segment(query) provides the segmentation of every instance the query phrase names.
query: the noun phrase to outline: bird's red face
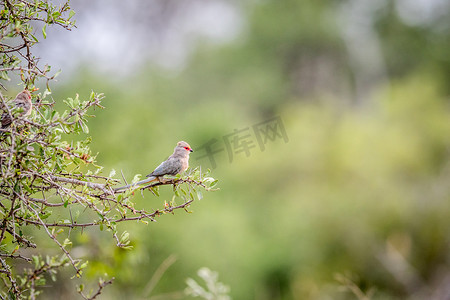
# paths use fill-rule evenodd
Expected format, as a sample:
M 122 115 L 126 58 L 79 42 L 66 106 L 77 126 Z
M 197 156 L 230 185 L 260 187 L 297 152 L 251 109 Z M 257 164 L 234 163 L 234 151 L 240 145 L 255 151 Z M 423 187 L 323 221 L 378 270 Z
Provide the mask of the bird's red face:
M 183 149 L 187 151 L 187 155 L 188 154 L 193 151 L 189 144 L 183 141 L 181 141 L 177 143 L 177 147 L 175 148 L 182 149 Z
M 193 152 L 192 148 L 188 147 L 189 146 L 184 146 L 186 147 L 183 147 L 186 151 Z

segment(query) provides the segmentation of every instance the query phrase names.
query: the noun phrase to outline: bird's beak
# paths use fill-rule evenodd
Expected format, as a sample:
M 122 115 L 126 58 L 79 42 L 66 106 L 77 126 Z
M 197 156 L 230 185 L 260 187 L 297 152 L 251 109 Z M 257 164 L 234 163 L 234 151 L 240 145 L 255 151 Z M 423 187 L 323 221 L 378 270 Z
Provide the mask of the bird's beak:
M 191 148 L 188 150 L 191 152 L 195 151 Z

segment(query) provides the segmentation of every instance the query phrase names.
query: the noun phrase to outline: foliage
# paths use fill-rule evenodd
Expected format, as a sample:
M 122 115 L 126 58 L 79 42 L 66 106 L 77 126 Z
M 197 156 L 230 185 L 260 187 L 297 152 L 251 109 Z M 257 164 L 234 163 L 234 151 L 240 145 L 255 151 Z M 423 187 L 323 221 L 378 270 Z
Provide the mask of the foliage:
M 71 253 L 75 231 L 93 227 L 111 232 L 118 248 L 131 249 L 130 234 L 126 231 L 118 232 L 117 225 L 124 222 L 154 220 L 160 215 L 171 214 L 178 209 L 186 210 L 195 199 L 202 199 L 201 189 L 210 190 L 216 181 L 195 169 L 187 176 L 163 180 L 140 190 L 149 189 L 156 195 L 160 185 L 173 185 L 173 198 L 162 207 L 152 211 L 137 208 L 132 198 L 134 194 L 130 191 L 116 195 L 111 187 L 119 182 L 112 171 L 108 176 L 101 175 L 102 167 L 96 163 L 96 156 L 90 150 L 91 137 L 86 136 L 89 132 L 88 121 L 94 109 L 102 107 L 103 94 L 91 92 L 87 100 L 78 96 L 64 100 L 65 110 L 60 112 L 55 109 L 56 101 L 51 98 L 49 83 L 56 75 L 49 75 L 50 66 L 39 67 L 39 59 L 32 55 L 31 49 L 39 40 L 35 34 L 33 24 L 42 23 L 42 36 L 46 38 L 46 27 L 55 24 L 69 30 L 74 26 L 73 15 L 68 2 L 57 6 L 48 1 L 37 1 L 33 2 L 5 0 L 1 16 L 1 39 L 0 50 L 2 62 L 0 70 L 2 79 L 9 80 L 11 73 L 20 78 L 25 89 L 33 90 L 40 79 L 46 80 L 47 89 L 34 97 L 34 110 L 29 118 L 20 117 L 15 111 L 7 111 L 15 116 L 10 127 L 1 129 L 0 142 L 1 175 L 0 180 L 0 258 L 1 298 L 34 298 L 42 291 L 38 288 L 48 284 L 46 278 L 56 279 L 55 273 L 64 266 L 72 266 L 75 277 L 81 277 L 89 262 L 74 257 Z M 99 281 L 98 290 L 89 295 L 84 294 L 81 285 L 78 291 L 83 298 L 92 299 L 98 296 L 104 287 L 112 283 L 113 279 Z M 46 251 L 46 241 L 40 238 L 35 229 L 43 230 L 58 251 Z M 8 98 L 0 94 L 1 107 L 8 107 Z
M 35 1 L 35 2 L 4 0 L 0 18 L 1 22 L 1 41 L 0 50 L 2 62 L 0 70 L 0 78 L 6 80 L 10 79 L 8 73 L 12 71 L 19 73 L 27 89 L 35 84 L 36 79 L 45 78 L 48 82 L 53 79 L 58 74 L 49 75 L 51 68 L 47 64 L 43 67 L 38 66 L 39 60 L 31 51 L 31 47 L 39 42 L 35 32 L 33 23 L 40 23 L 42 26 L 42 33 L 44 40 L 46 37 L 46 31 L 47 25 L 57 25 L 69 30 L 74 27 L 75 23 L 71 20 L 75 13 L 70 10 L 69 1 L 59 6 L 55 5 L 48 1 Z M 24 59 L 25 64 L 21 63 Z
M 228 295 L 229 291 L 229 287 L 218 281 L 218 276 L 217 272 L 214 272 L 207 268 L 202 268 L 198 270 L 197 275 L 202 278 L 206 285 L 206 289 L 204 288 L 192 278 L 187 278 L 186 282 L 188 286 L 185 290 L 186 294 L 208 300 L 228 300 L 232 299 Z

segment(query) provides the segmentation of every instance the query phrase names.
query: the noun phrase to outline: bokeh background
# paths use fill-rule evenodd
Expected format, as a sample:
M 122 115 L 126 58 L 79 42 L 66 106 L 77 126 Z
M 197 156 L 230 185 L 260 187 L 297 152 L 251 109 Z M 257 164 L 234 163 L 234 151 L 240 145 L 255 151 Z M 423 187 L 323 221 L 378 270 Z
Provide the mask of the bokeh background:
M 130 231 L 134 250 L 127 251 L 117 248 L 109 232 L 74 232 L 71 237 L 77 241 L 74 253 L 90 261 L 86 281 L 114 276 L 116 281 L 102 292 L 103 299 L 191 299 L 182 295 L 188 276 L 198 279 L 196 271 L 204 266 L 218 272 L 219 280 L 230 287 L 230 296 L 234 299 L 450 299 L 450 3 L 444 0 L 281 0 L 247 1 L 213 0 L 92 1 L 82 0 L 71 3 L 76 12 L 77 28 L 70 32 L 58 29 L 47 29 L 48 38 L 39 45 L 38 54 L 55 69 L 63 69 L 58 82 L 52 85 L 54 98 L 87 97 L 92 90 L 105 93 L 104 110 L 97 110 L 89 125 L 93 151 L 107 176 L 111 169 L 122 170 L 129 181 L 136 173 L 146 175 L 170 154 L 177 141 L 187 140 L 196 151 L 191 156 L 191 167 L 210 168 L 221 190 L 204 194 L 204 200 L 194 202 L 190 214 L 180 211 L 149 224 L 122 224 L 120 229 Z M 288 138 L 274 137 L 261 150 L 252 132 L 252 126 L 269 120 L 278 116 Z M 246 153 L 233 148 L 231 161 L 225 142 L 235 130 L 246 130 L 254 147 Z M 77 298 L 69 272 L 45 291 L 50 295 L 70 299 Z M 136 196 L 137 205 L 149 209 L 158 207 L 171 196 L 163 192 L 159 198 L 147 193 Z M 167 258 L 173 262 L 153 288 L 151 278 Z M 214 165 L 204 154 L 211 140 L 215 142 Z

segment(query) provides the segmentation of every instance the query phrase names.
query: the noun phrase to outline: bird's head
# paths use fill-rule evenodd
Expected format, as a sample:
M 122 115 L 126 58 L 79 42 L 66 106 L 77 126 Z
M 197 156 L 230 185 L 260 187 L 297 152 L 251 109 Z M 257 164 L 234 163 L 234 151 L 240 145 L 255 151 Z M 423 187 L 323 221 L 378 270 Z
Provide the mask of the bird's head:
M 184 142 L 185 141 L 181 141 L 177 143 L 176 150 L 180 150 L 179 151 L 188 155 L 191 152 L 193 152 L 193 150 L 188 143 Z
M 30 91 L 26 90 L 23 90 L 23 91 L 19 93 L 16 97 L 17 100 L 26 101 L 31 103 L 31 95 Z

